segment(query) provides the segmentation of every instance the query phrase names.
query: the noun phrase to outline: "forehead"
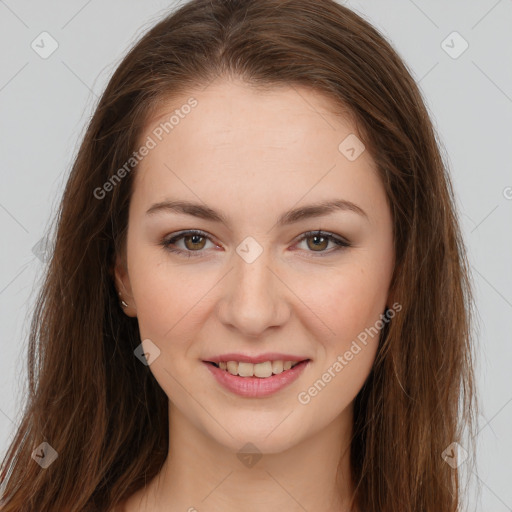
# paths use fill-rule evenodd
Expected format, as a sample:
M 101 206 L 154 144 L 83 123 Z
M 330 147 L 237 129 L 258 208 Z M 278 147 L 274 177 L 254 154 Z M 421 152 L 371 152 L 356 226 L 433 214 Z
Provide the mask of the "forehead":
M 354 132 L 348 110 L 343 116 L 335 115 L 335 111 L 340 110 L 341 106 L 317 91 L 293 85 L 284 85 L 263 88 L 232 80 L 217 80 L 201 90 L 197 89 L 160 103 L 157 109 L 146 123 L 144 133 L 149 134 L 155 131 L 158 139 L 172 133 L 176 142 L 187 143 L 187 147 L 195 142 L 191 132 L 198 138 L 203 137 L 201 142 L 215 150 L 225 144 L 238 144 L 238 149 L 248 149 L 252 146 L 269 148 L 276 147 L 283 149 L 294 145 L 298 137 L 306 138 L 313 143 L 320 137 L 324 138 L 327 131 L 338 132 L 334 137 L 335 141 L 339 136 L 339 132 Z
M 380 186 L 373 161 L 367 151 L 363 151 L 357 159 L 351 161 L 344 152 L 347 138 L 357 137 L 354 126 L 349 116 L 342 116 L 334 112 L 340 108 L 329 98 L 313 90 L 294 86 L 282 86 L 265 90 L 261 90 L 239 82 L 220 80 L 201 90 L 194 90 L 163 103 L 146 124 L 140 141 L 152 139 L 155 145 L 138 165 L 134 195 L 143 196 L 154 201 L 164 200 L 166 195 L 185 195 L 194 199 L 206 197 L 224 201 L 231 190 L 231 199 L 236 202 L 242 197 L 269 204 L 278 201 L 289 204 L 295 203 L 306 194 L 310 200 L 323 199 L 327 191 L 351 196 L 354 200 Z

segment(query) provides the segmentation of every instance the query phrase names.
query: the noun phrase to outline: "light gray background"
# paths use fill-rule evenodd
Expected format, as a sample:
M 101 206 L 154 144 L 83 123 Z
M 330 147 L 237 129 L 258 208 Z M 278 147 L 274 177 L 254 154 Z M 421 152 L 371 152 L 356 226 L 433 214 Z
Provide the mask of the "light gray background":
M 451 170 L 472 266 L 479 318 L 478 384 L 483 413 L 479 419 L 477 472 L 473 476 L 472 493 L 481 486 L 481 496 L 471 498 L 471 509 L 499 512 L 512 511 L 512 440 L 510 436 L 512 421 L 512 339 L 512 161 L 512 0 L 447 1 L 405 0 L 365 0 L 346 3 L 376 26 L 395 46 L 420 84 L 428 107 L 446 151 Z M 30 310 L 44 265 L 33 251 L 54 213 L 80 139 L 97 100 L 117 64 L 132 44 L 176 3 L 162 0 L 90 0 L 46 1 L 0 0 L 0 41 L 2 64 L 0 71 L 0 139 L 1 157 L 0 225 L 2 232 L 0 271 L 0 322 L 1 336 L 0 385 L 0 454 L 4 454 L 19 419 L 19 406 L 24 393 L 25 349 Z M 60 46 L 48 59 L 42 59 L 30 46 L 43 31 L 48 31 Z M 470 47 L 455 60 L 445 52 L 441 44 L 452 46 L 451 53 L 462 49 L 463 40 L 446 36 L 457 30 Z

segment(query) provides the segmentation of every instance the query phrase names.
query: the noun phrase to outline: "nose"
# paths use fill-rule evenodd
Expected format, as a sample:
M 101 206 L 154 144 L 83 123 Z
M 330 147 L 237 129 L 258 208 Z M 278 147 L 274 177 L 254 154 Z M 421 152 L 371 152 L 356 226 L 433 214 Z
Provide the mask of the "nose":
M 236 329 L 242 335 L 253 338 L 261 337 L 268 328 L 282 326 L 290 316 L 290 291 L 280 276 L 276 264 L 272 262 L 270 251 L 265 248 L 257 258 L 252 261 L 248 258 L 244 259 L 242 252 L 233 255 L 233 263 L 234 267 L 224 280 L 222 295 L 217 310 L 218 316 L 221 322 L 232 329 Z

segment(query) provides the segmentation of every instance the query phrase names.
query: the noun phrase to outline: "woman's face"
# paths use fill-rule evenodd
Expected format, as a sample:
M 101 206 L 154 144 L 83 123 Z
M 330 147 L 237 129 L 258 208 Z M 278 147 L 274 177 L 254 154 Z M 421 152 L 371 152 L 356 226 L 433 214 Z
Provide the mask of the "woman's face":
M 351 123 L 330 113 L 331 103 L 318 93 L 297 87 L 258 92 L 241 83 L 220 80 L 200 91 L 173 101 L 148 123 L 140 140 L 148 149 L 137 167 L 129 214 L 126 254 L 118 258 L 116 282 L 127 304 L 126 314 L 138 317 L 141 339 L 149 358 L 149 367 L 170 401 L 170 410 L 209 439 L 236 450 L 250 441 L 262 452 L 273 453 L 288 448 L 336 423 L 350 425 L 353 400 L 370 372 L 377 349 L 382 314 L 390 300 L 388 293 L 394 261 L 392 223 L 386 196 L 369 153 L 360 146 Z M 273 369 L 276 376 L 235 376 L 207 361 L 241 361 L 238 371 L 266 375 Z M 339 206 L 317 211 L 310 206 L 337 201 Z M 309 361 L 289 370 L 277 361 Z M 263 363 L 255 366 L 246 363 L 251 359 Z M 166 248 L 165 242 L 183 233 Z M 236 373 L 238 365 L 228 365 Z

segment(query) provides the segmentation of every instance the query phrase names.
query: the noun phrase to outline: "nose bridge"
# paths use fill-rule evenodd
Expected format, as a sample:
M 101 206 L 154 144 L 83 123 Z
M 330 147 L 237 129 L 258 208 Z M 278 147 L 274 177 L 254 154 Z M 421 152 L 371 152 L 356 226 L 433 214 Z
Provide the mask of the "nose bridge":
M 234 267 L 230 280 L 230 285 L 224 298 L 223 321 L 234 326 L 239 330 L 248 335 L 256 336 L 262 332 L 268 327 L 279 324 L 283 319 L 282 314 L 286 307 L 280 294 L 279 280 L 276 276 L 272 259 L 272 251 L 258 242 L 252 237 L 247 237 L 237 246 L 233 261 Z
M 237 283 L 236 290 L 239 299 L 247 300 L 253 298 L 257 301 L 263 298 L 264 295 L 270 295 L 272 286 L 271 281 L 274 277 L 269 268 L 272 267 L 270 252 L 268 248 L 259 250 L 254 247 L 247 244 L 241 244 L 237 249 L 237 256 L 235 259 L 235 278 Z M 245 250 L 249 247 L 248 251 Z

